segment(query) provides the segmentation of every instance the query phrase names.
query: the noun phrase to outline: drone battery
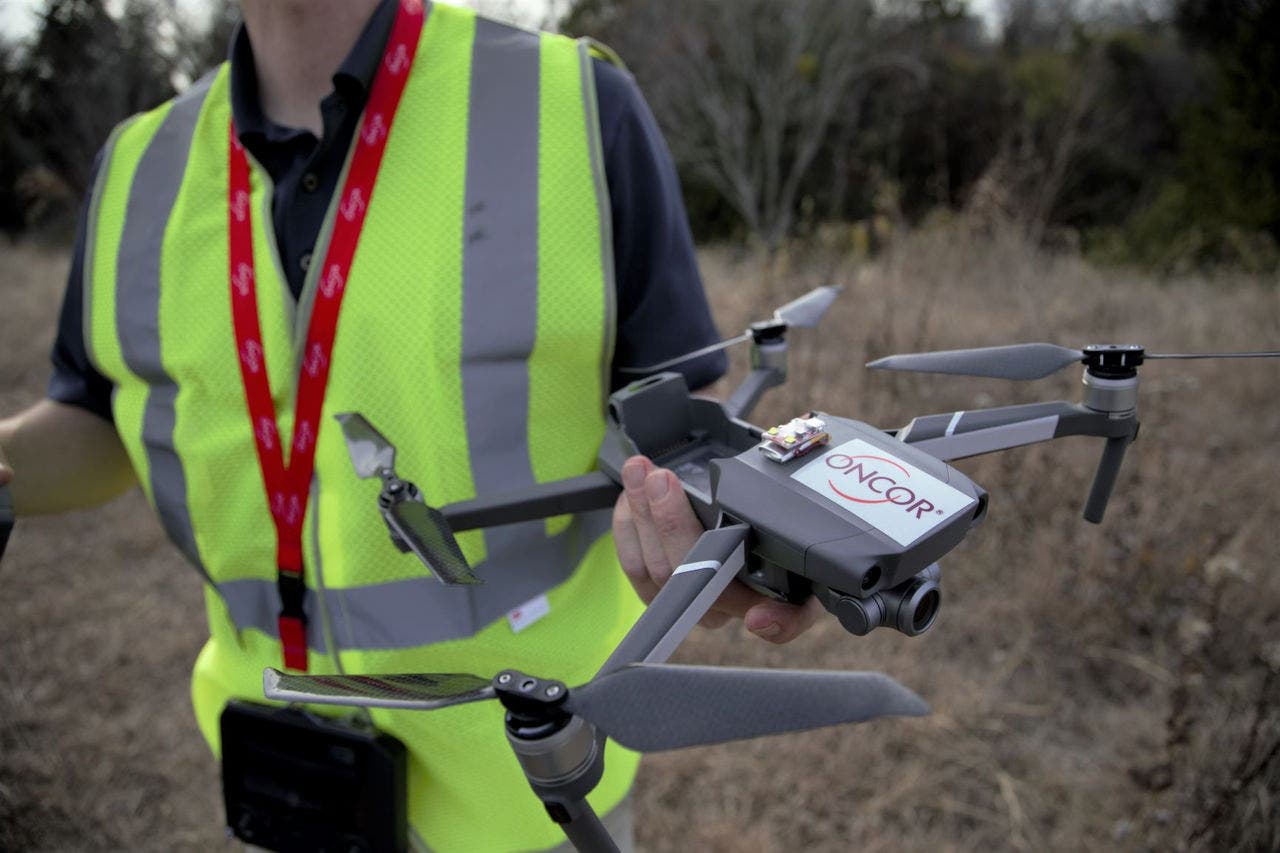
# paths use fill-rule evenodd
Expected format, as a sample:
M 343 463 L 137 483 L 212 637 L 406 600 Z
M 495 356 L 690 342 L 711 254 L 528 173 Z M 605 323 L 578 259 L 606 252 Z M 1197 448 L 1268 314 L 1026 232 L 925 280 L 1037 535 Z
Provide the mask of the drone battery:
M 407 849 L 406 755 L 402 743 L 387 734 L 315 716 L 303 711 L 232 701 L 221 715 L 222 771 L 227 827 L 236 837 L 259 848 L 285 852 L 398 853 Z

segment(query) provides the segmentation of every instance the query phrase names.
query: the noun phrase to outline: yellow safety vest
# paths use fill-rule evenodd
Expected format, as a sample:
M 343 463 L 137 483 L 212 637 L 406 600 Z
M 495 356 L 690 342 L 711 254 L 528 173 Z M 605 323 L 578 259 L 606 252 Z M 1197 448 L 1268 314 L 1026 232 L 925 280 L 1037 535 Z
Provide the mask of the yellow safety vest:
M 606 512 L 458 534 L 462 549 L 486 584 L 473 589 L 445 588 L 391 542 L 377 508 L 378 481 L 356 479 L 334 413 L 360 411 L 398 447 L 397 472 L 418 484 L 429 504 L 439 505 L 589 472 L 602 436 L 615 318 L 609 208 L 588 45 L 499 25 L 461 9 L 432 4 L 352 266 L 337 333 L 304 538 L 311 672 L 470 672 L 487 677 L 508 666 L 573 684 L 585 683 L 634 621 L 641 608 L 614 559 Z M 114 419 L 141 483 L 170 536 L 205 578 L 210 638 L 196 662 L 192 694 L 200 728 L 217 753 L 219 715 L 229 698 L 261 699 L 261 670 L 280 664 L 274 535 L 239 373 L 228 286 L 227 183 L 228 72 L 225 65 L 171 102 L 122 124 L 108 144 L 93 197 L 85 269 L 85 337 L 95 366 L 115 384 Z M 504 737 L 501 706 L 488 702 L 429 712 L 373 711 L 374 723 L 409 747 L 409 821 L 420 842 L 438 851 L 543 849 L 565 840 L 530 790 Z M 281 434 L 291 434 L 299 351 L 322 264 L 314 264 L 296 304 L 281 273 L 271 225 L 272 182 L 262 167 L 251 164 L 260 323 Z M 600 814 L 610 811 L 629 789 L 639 758 L 610 743 L 604 779 L 590 799 Z M 545 593 L 549 615 L 517 632 L 505 615 Z M 331 208 L 316 249 L 322 258 L 335 213 Z

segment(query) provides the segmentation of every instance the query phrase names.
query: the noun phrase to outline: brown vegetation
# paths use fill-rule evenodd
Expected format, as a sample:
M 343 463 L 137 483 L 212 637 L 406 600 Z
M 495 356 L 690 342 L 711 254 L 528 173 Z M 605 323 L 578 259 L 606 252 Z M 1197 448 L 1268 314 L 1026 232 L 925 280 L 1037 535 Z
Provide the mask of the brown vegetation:
M 860 640 L 828 621 L 788 647 L 771 647 L 733 627 L 694 635 L 677 656 L 680 661 L 884 670 L 920 692 L 934 705 L 931 718 L 891 721 L 650 757 L 643 766 L 637 803 L 640 840 L 645 850 L 1206 849 L 1274 849 L 1280 841 L 1280 814 L 1274 799 L 1280 772 L 1280 581 L 1276 577 L 1280 425 L 1276 362 L 1162 362 L 1143 369 L 1143 426 L 1102 526 L 1085 524 L 1079 513 L 1100 448 L 1094 440 L 1072 439 L 959 464 L 992 494 L 989 520 L 943 562 L 945 604 L 935 630 L 915 640 L 882 631 Z M 223 847 L 216 769 L 196 733 L 186 694 L 188 668 L 203 637 L 198 581 L 169 548 L 135 492 L 98 512 L 21 523 L 0 573 L 0 849 L 206 849 Z M 1275 280 L 1234 278 L 1158 281 L 1029 252 L 1020 242 L 948 229 L 908 237 L 876 262 L 857 266 L 820 251 L 782 253 L 766 281 L 755 261 L 728 248 L 704 252 L 704 267 L 722 331 L 737 330 L 779 301 L 826 282 L 848 286 L 819 333 L 795 334 L 790 384 L 764 398 L 756 422 L 782 420 L 812 406 L 892 428 L 919 414 L 1077 395 L 1078 376 L 1022 384 L 870 373 L 861 364 L 889 352 L 1038 340 L 1067 344 L 1136 340 L 1157 351 L 1271 348 L 1280 340 L 1280 291 Z M 34 249 L 0 244 L 5 283 L 0 311 L 0 411 L 10 412 L 40 395 L 65 260 Z

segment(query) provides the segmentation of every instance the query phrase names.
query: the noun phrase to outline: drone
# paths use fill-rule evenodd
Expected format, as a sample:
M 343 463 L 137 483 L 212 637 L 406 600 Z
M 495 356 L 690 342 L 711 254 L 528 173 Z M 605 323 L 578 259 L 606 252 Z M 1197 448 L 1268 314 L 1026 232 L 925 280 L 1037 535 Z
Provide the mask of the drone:
M 706 532 L 591 681 L 575 687 L 511 669 L 489 678 L 463 674 L 413 674 L 370 676 L 303 676 L 265 670 L 265 696 L 282 701 L 427 710 L 495 698 L 504 705 L 506 734 L 536 795 L 579 851 L 617 849 L 584 798 L 601 778 L 605 737 L 642 752 L 683 748 L 891 716 L 923 715 L 930 709 L 919 696 L 884 673 L 749 669 L 668 665 L 666 660 L 734 578 L 766 596 L 796 604 L 815 596 L 847 632 L 862 636 L 881 626 L 915 637 L 932 628 L 941 606 L 941 559 L 987 515 L 988 494 L 948 462 L 1069 436 L 1102 438 L 1102 454 L 1082 512 L 1086 521 L 1101 523 L 1127 448 L 1138 436 L 1138 369 L 1146 360 L 1168 358 L 1278 357 L 1280 352 L 1154 354 L 1137 345 L 1092 345 L 1077 349 L 1041 343 L 889 356 L 866 365 L 874 369 L 1026 380 L 1043 378 L 1076 364 L 1083 366 L 1083 398 L 928 415 L 891 431 L 816 410 L 766 429 L 746 420 L 764 392 L 786 381 L 789 329 L 816 327 L 841 290 L 820 286 L 735 337 L 665 362 L 627 371 L 640 378 L 611 395 L 595 472 L 509 494 L 488 496 L 436 508 L 425 505 L 416 486 L 396 476 L 394 445 L 358 413 L 338 415 L 357 476 L 382 478 L 379 509 L 396 546 L 417 556 L 443 584 L 479 584 L 453 535 L 459 531 L 611 507 L 620 493 L 624 460 L 639 453 L 675 473 Z M 667 368 L 743 341 L 751 342 L 751 371 L 724 403 L 692 395 L 682 375 Z
M 1138 436 L 1138 368 L 1151 359 L 1280 357 L 1280 352 L 1152 354 L 1139 345 L 1092 345 L 1077 349 L 1041 343 L 889 356 L 866 365 L 874 369 L 1028 380 L 1043 378 L 1077 364 L 1084 366 L 1082 402 L 1056 401 L 928 415 L 891 430 L 815 410 L 766 429 L 746 420 L 764 392 L 786 381 L 789 329 L 816 327 L 841 290 L 828 285 L 786 304 L 736 337 L 656 365 L 627 370 L 640 378 L 611 395 L 596 470 L 580 476 L 438 507 L 428 506 L 415 484 L 396 475 L 396 446 L 358 412 L 337 415 L 357 477 L 382 479 L 377 507 L 397 548 L 418 558 L 435 578 L 447 586 L 483 584 L 454 538 L 457 532 L 612 507 L 621 492 L 621 465 L 637 453 L 675 472 L 705 531 L 593 679 L 577 687 L 510 668 L 490 677 L 459 673 L 311 676 L 264 670 L 264 696 L 286 702 L 425 710 L 496 699 L 505 707 L 505 733 L 533 790 L 576 848 L 584 852 L 618 849 L 585 798 L 602 778 L 605 738 L 641 752 L 677 749 L 895 716 L 927 715 L 929 707 L 917 694 L 884 673 L 670 665 L 665 662 L 733 579 L 767 596 L 796 604 L 814 596 L 848 633 L 862 636 L 881 626 L 915 637 L 931 629 L 942 605 L 940 560 L 987 516 L 988 494 L 949 462 L 1068 436 L 1102 438 L 1102 455 L 1082 512 L 1086 521 L 1101 523 L 1127 448 Z M 751 345 L 751 371 L 724 403 L 691 394 L 682 375 L 667 368 L 747 340 Z M 0 552 L 11 525 L 4 489 L 0 489 Z

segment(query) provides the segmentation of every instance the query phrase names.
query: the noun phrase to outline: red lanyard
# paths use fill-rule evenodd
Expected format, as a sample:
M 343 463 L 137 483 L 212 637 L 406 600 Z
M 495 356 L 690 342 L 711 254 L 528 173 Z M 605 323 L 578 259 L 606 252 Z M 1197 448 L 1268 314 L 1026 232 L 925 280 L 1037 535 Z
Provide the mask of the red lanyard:
M 282 605 L 277 624 L 286 668 L 307 671 L 306 615 L 303 606 L 305 590 L 302 532 L 312 478 L 317 438 L 341 302 L 392 123 L 415 55 L 424 16 L 421 0 L 402 0 L 362 119 L 317 288 L 301 362 L 289 463 L 286 467 L 267 371 L 256 297 L 250 203 L 250 168 L 232 121 L 230 129 L 229 162 L 229 278 L 234 330 L 245 392 L 263 480 L 277 534 L 278 583 Z

